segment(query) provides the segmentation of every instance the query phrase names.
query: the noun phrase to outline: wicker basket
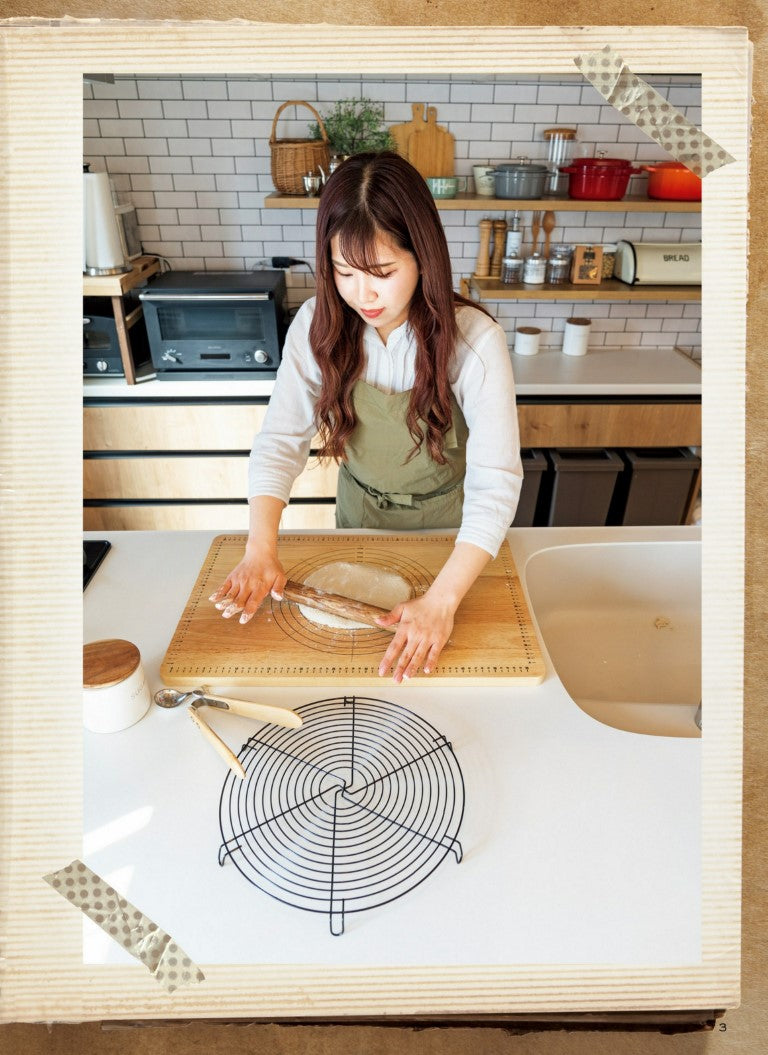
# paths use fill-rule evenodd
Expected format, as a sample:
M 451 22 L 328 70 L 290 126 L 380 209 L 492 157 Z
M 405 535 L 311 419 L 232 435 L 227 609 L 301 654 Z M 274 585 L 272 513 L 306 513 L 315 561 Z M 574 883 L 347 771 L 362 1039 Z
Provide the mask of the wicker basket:
M 278 109 L 274 118 L 269 143 L 271 150 L 271 174 L 274 186 L 279 192 L 287 194 L 304 194 L 303 176 L 310 172 L 319 174 L 320 165 L 328 175 L 330 158 L 329 140 L 322 119 L 316 110 L 307 102 L 296 100 L 291 100 L 282 104 Z M 306 106 L 312 113 L 316 119 L 322 135 L 322 139 L 287 139 L 277 140 L 275 132 L 278 119 L 283 110 L 290 106 Z

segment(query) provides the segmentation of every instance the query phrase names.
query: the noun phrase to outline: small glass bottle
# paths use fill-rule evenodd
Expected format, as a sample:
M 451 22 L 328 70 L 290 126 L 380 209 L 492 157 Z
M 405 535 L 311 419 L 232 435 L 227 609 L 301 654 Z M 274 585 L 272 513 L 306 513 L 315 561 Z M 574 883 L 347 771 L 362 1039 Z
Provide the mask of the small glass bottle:
M 523 283 L 527 285 L 543 285 L 545 281 L 546 271 L 546 260 L 538 253 L 534 253 L 525 260 L 523 275 Z
M 501 281 L 505 284 L 511 284 L 520 283 L 522 280 L 524 263 L 522 257 L 515 255 L 509 255 L 504 257 L 502 262 Z
M 520 222 L 519 211 L 516 211 L 513 216 L 511 225 L 506 234 L 506 239 L 504 255 L 506 257 L 520 256 L 522 246 L 523 232 L 520 226 Z

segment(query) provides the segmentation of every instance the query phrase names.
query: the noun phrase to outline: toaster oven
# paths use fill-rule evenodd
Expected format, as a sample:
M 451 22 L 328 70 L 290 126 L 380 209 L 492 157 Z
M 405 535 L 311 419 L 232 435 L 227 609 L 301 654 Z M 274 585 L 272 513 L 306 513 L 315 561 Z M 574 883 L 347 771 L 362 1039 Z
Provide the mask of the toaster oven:
M 281 270 L 245 271 L 168 271 L 156 278 L 139 295 L 143 305 L 151 356 L 158 380 L 210 380 L 275 378 L 286 330 L 285 277 Z
M 118 338 L 117 325 L 109 299 L 105 297 L 85 297 L 83 301 L 83 376 L 124 376 L 125 372 Z M 131 349 L 135 370 L 151 362 L 145 323 L 140 312 L 130 330 Z M 133 290 L 127 293 L 124 300 L 135 308 L 137 303 L 132 295 L 137 291 Z

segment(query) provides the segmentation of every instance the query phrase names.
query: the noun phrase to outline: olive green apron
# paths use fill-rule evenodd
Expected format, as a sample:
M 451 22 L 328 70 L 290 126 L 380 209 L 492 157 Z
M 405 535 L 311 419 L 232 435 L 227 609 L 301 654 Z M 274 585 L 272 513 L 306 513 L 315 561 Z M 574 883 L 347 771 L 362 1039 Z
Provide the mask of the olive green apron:
M 411 392 L 387 394 L 363 381 L 357 381 L 353 391 L 353 402 L 357 423 L 346 445 L 346 461 L 341 464 L 337 489 L 336 524 L 338 528 L 369 528 L 398 531 L 419 529 L 458 528 L 461 523 L 468 429 L 455 397 L 451 394 L 452 424 L 445 436 L 445 466 L 431 459 L 424 442 L 410 461 L 405 461 L 414 443 L 405 422 Z

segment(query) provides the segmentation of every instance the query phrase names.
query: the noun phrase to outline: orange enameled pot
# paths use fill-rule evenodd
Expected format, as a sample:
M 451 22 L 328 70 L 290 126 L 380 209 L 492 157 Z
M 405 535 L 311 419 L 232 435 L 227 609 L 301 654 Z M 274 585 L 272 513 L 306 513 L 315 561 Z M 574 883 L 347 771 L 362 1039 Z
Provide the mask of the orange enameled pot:
M 680 162 L 672 161 L 640 166 L 649 173 L 647 194 L 649 198 L 664 200 L 691 201 L 700 201 L 702 197 L 702 182 L 701 178 Z

